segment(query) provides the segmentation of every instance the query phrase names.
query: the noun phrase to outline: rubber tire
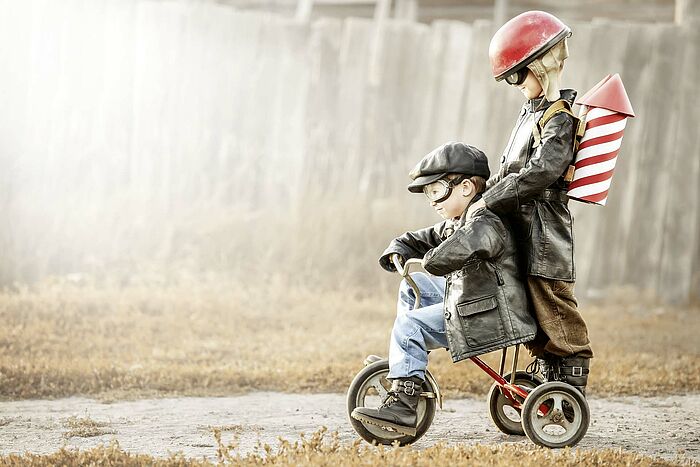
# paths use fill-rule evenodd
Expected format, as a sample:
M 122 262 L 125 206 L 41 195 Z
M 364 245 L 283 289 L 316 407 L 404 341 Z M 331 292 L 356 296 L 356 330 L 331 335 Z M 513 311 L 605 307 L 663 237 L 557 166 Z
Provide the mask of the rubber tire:
M 357 420 L 353 419 L 350 415 L 355 408 L 358 407 L 357 401 L 358 393 L 366 380 L 371 378 L 380 373 L 389 374 L 389 361 L 385 359 L 371 364 L 363 368 L 354 378 L 348 390 L 347 397 L 347 414 L 351 424 L 355 431 L 366 441 L 372 444 L 377 444 L 390 445 L 398 441 L 401 446 L 405 445 L 412 444 L 424 435 L 432 423 L 436 410 L 436 399 L 428 398 L 423 399 L 426 404 L 425 412 L 422 418 L 418 420 L 416 436 L 404 435 L 400 437 L 390 437 L 384 438 L 376 435 L 368 430 L 363 423 Z M 428 380 L 424 384 L 424 391 L 431 392 L 436 392 Z
M 553 448 L 574 447 L 585 436 L 590 422 L 590 410 L 587 401 L 581 392 L 567 383 L 555 381 L 542 384 L 533 390 L 526 399 L 522 409 L 522 425 L 526 435 L 532 442 L 538 445 L 549 448 Z M 536 415 L 538 407 L 535 406 L 537 399 L 546 394 L 554 391 L 563 392 L 570 396 L 579 406 L 581 413 L 581 424 L 575 433 L 568 438 L 558 443 L 554 443 L 546 440 L 541 437 L 532 423 L 532 415 Z
M 515 423 L 507 417 L 500 409 L 500 403 L 502 399 L 509 402 L 501 392 L 498 384 L 494 383 L 491 387 L 487 397 L 487 403 L 490 417 L 496 427 L 502 432 L 506 434 L 513 435 L 524 436 L 525 434 L 521 423 Z M 528 373 L 524 371 L 516 371 L 515 385 L 524 386 L 531 390 L 544 383 L 539 377 Z M 510 381 L 510 373 L 503 376 L 507 381 Z M 519 414 L 521 410 L 514 408 Z

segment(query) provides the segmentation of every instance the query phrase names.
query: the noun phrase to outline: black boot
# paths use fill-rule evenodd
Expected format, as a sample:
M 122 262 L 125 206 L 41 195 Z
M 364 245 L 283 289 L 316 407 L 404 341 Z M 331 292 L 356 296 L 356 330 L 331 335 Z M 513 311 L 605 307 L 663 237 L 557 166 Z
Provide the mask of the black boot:
M 417 407 L 422 387 L 422 380 L 416 377 L 405 379 L 397 379 L 392 381 L 392 386 L 381 406 L 377 408 L 358 407 L 353 410 L 351 417 L 357 420 L 382 427 L 389 427 L 403 434 L 415 436 L 417 424 Z
M 558 371 L 559 373 L 559 380 L 567 383 L 573 386 L 581 392 L 585 397 L 586 393 L 585 388 L 586 388 L 589 371 L 589 366 L 590 358 L 586 357 L 580 357 L 575 354 L 571 356 L 561 358 Z

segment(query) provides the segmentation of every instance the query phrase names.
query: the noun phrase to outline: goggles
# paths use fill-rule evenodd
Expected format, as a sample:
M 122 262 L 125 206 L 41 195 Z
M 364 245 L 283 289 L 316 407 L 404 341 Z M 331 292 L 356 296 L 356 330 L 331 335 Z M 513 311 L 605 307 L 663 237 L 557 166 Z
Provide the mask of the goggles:
M 527 77 L 528 73 L 528 69 L 529 68 L 525 67 L 505 77 L 505 81 L 510 85 L 514 85 L 515 86 L 523 84 Z
M 428 199 L 432 202 L 438 203 L 447 199 L 451 194 L 453 187 L 457 185 L 467 178 L 467 175 L 462 175 L 451 180 L 444 178 L 431 183 L 423 187 L 423 192 Z

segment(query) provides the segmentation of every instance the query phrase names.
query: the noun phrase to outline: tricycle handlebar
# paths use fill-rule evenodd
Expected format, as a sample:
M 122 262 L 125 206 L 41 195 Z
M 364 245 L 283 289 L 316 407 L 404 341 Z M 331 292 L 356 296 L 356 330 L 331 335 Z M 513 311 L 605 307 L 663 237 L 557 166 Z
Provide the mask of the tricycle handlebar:
M 408 283 L 414 291 L 416 297 L 413 309 L 416 309 L 420 307 L 420 291 L 417 285 L 409 273 L 412 266 L 416 265 L 421 266 L 422 264 L 422 260 L 417 258 L 412 258 L 408 260 L 402 266 L 401 262 L 400 255 L 396 254 L 391 255 L 391 260 L 397 271 Z

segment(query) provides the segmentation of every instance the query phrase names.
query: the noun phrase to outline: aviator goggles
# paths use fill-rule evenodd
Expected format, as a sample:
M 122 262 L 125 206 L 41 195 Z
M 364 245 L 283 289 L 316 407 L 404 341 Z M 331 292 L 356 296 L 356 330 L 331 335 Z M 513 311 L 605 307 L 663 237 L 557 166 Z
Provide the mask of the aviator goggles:
M 505 77 L 505 81 L 510 85 L 516 86 L 523 84 L 527 77 L 528 73 L 528 69 L 529 68 L 525 67 Z
M 444 178 L 424 186 L 423 188 L 423 192 L 428 199 L 432 202 L 438 203 L 446 200 L 451 194 L 453 187 L 457 185 L 467 178 L 467 175 L 462 175 L 451 180 Z

